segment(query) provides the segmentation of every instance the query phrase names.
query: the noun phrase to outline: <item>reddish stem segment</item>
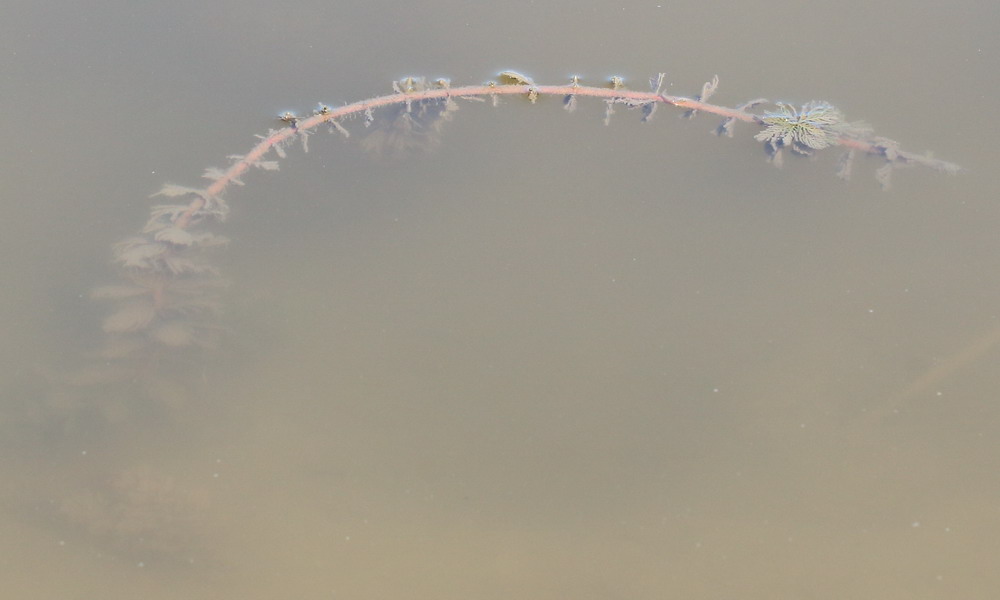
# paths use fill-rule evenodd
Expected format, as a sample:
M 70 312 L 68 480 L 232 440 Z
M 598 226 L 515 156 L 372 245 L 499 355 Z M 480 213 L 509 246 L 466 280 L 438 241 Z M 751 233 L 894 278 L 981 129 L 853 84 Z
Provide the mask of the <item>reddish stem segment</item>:
M 294 124 L 274 132 L 251 149 L 246 155 L 231 166 L 204 191 L 204 195 L 192 200 L 187 210 L 178 217 L 174 224 L 183 228 L 188 226 L 195 214 L 205 206 L 207 198 L 218 198 L 230 184 L 257 163 L 274 147 L 284 143 L 302 131 L 309 131 L 324 123 L 387 106 L 432 99 L 493 97 L 502 95 L 595 97 L 621 102 L 631 106 L 639 106 L 650 103 L 661 103 L 689 110 L 695 110 L 749 123 L 762 124 L 762 116 L 738 109 L 715 105 L 690 98 L 656 93 L 569 84 L 555 86 L 526 84 L 504 85 L 494 84 L 453 88 L 443 87 L 391 94 L 360 101 L 297 120 Z M 895 150 L 887 157 L 886 146 L 876 142 L 848 137 L 839 137 L 836 144 L 863 152 L 883 156 L 892 162 L 919 164 L 948 172 L 961 170 L 956 165 L 921 155 Z

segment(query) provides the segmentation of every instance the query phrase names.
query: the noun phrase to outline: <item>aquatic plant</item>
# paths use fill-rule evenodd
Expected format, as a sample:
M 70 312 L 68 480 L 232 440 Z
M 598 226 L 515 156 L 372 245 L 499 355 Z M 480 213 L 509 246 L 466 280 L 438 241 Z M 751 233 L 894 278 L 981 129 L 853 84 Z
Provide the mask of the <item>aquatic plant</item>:
M 219 330 L 214 318 L 220 307 L 219 295 L 222 283 L 206 252 L 227 242 L 225 238 L 207 230 L 212 223 L 224 220 L 230 210 L 223 194 L 231 185 L 243 185 L 242 177 L 251 169 L 276 170 L 289 145 L 297 141 L 307 151 L 309 136 L 324 124 L 330 131 L 349 137 L 350 132 L 341 121 L 358 116 L 371 133 L 363 145 L 372 152 L 398 151 L 436 144 L 442 124 L 453 116 L 459 101 L 488 101 L 497 106 L 502 96 L 522 97 L 534 104 L 540 97 L 560 97 L 566 110 L 574 110 L 579 98 L 592 98 L 605 102 L 605 123 L 609 123 L 617 107 L 639 111 L 644 122 L 651 119 L 660 105 L 679 107 L 689 119 L 702 112 L 723 118 L 714 133 L 732 137 L 737 122 L 757 128 L 756 139 L 763 142 L 769 159 L 780 167 L 784 148 L 805 156 L 837 147 L 842 150 L 837 173 L 846 180 L 857 154 L 869 155 L 882 162 L 875 175 L 885 188 L 895 167 L 918 165 L 953 174 L 961 170 L 957 165 L 928 156 L 904 151 L 891 139 L 876 136 L 866 124 L 846 122 L 841 112 L 827 102 L 808 102 L 800 108 L 778 102 L 772 110 L 752 112 L 769 101 L 758 98 L 731 108 L 707 102 L 718 90 L 718 76 L 703 85 L 701 93 L 692 98 L 664 94 L 664 73 L 651 78 L 648 92 L 627 89 L 621 77 L 612 77 L 604 86 L 584 86 L 578 76 L 558 85 L 541 85 L 522 73 L 510 70 L 499 73 L 497 79 L 480 85 L 453 87 L 448 80 L 408 77 L 392 83 L 392 93 L 337 107 L 322 104 L 306 117 L 287 112 L 277 117 L 285 126 L 269 130 L 248 153 L 230 156 L 230 164 L 223 168 L 208 168 L 203 175 L 212 182 L 204 189 L 167 184 L 153 196 L 168 198 L 172 202 L 154 206 L 143 229 L 114 246 L 114 257 L 125 283 L 97 288 L 92 295 L 116 306 L 102 324 L 110 339 L 100 358 L 120 364 L 129 362 L 138 367 L 154 359 L 162 362 L 165 349 L 213 345 Z
M 755 139 L 765 142 L 770 156 L 780 156 L 781 148 L 788 147 L 801 154 L 812 155 L 814 151 L 824 149 L 836 144 L 839 137 L 846 131 L 847 127 L 840 112 L 829 103 L 813 101 L 803 106 L 801 110 L 796 110 L 793 106 L 783 103 L 778 103 L 778 112 L 765 112 L 760 119 L 765 126 L 764 130 L 755 135 Z

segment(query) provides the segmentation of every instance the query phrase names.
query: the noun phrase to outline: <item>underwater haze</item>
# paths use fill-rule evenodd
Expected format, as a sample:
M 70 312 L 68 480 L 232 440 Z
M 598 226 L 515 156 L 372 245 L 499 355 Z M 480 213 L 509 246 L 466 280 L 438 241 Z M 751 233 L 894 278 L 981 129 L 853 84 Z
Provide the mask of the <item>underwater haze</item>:
M 96 3 L 67 6 L 12 1 L 0 26 L 3 146 L 0 152 L 3 341 L 0 346 L 0 583 L 9 597 L 130 599 L 415 598 L 647 599 L 985 598 L 1000 587 L 1000 477 L 1000 249 L 994 130 L 1000 7 L 985 1 L 829 4 L 769 0 L 736 10 L 722 2 L 306 2 Z M 388 94 L 405 77 L 449 78 L 452 86 L 480 84 L 511 69 L 542 84 L 606 85 L 612 76 L 643 92 L 661 71 L 666 94 L 694 97 L 718 74 L 713 103 L 733 107 L 760 97 L 797 107 L 823 100 L 909 150 L 956 162 L 967 170 L 952 176 L 924 168 L 897 169 L 884 192 L 877 179 L 878 157 L 857 156 L 849 182 L 836 177 L 839 153 L 787 154 L 776 169 L 750 124 L 736 124 L 733 138 L 711 135 L 720 119 L 661 106 L 651 121 L 620 105 L 605 126 L 605 102 L 581 97 L 572 113 L 555 97 L 464 100 L 433 135 L 406 137 L 389 128 L 389 110 L 340 122 L 350 135 L 324 131 L 287 147 L 278 171 L 252 170 L 226 192 L 227 219 L 208 227 L 219 243 L 201 261 L 174 266 L 206 279 L 176 289 L 175 320 L 142 338 L 131 335 L 154 318 L 138 295 L 120 260 L 146 261 L 134 238 L 172 197 L 148 198 L 165 184 L 202 187 L 206 168 L 224 168 L 283 123 L 276 117 Z

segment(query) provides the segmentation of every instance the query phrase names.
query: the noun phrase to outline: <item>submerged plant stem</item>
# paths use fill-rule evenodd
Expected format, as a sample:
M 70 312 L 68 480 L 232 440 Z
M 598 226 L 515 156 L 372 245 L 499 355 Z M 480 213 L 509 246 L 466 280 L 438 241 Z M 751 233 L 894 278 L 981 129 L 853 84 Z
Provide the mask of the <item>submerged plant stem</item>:
M 712 114 L 728 119 L 763 126 L 765 117 L 738 109 L 713 104 L 687 97 L 629 90 L 623 88 L 582 86 L 575 82 L 565 85 L 545 85 L 525 84 L 507 85 L 493 84 L 452 88 L 443 87 L 401 92 L 360 101 L 336 108 L 326 107 L 315 115 L 299 119 L 283 117 L 290 125 L 267 136 L 244 156 L 221 174 L 205 191 L 204 195 L 192 200 L 189 209 L 176 220 L 178 227 L 185 227 L 195 213 L 205 206 L 206 198 L 219 197 L 231 183 L 238 182 L 241 175 L 260 162 L 272 148 L 278 148 L 296 136 L 308 132 L 322 124 L 357 114 L 371 115 L 378 108 L 438 99 L 469 99 L 510 95 L 536 98 L 540 96 L 574 97 L 591 97 L 632 107 L 656 104 L 671 105 L 685 110 Z M 956 165 L 927 156 L 888 148 L 877 141 L 844 135 L 833 140 L 836 145 L 870 154 L 882 156 L 892 163 L 920 165 L 951 173 L 962 170 Z

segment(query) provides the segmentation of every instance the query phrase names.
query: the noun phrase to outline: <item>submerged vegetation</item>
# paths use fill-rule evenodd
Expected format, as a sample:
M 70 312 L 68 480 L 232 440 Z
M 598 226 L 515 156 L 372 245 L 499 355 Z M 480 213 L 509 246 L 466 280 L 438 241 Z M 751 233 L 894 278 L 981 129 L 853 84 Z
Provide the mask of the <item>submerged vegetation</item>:
M 324 124 L 332 132 L 348 137 L 352 134 L 341 121 L 358 116 L 369 133 L 361 145 L 371 153 L 391 153 L 431 147 L 438 143 L 442 125 L 452 118 L 461 101 L 489 102 L 497 106 L 502 96 L 522 97 L 533 104 L 543 97 L 560 97 L 565 109 L 572 111 L 580 98 L 594 98 L 605 103 L 605 123 L 610 123 L 616 108 L 638 109 L 644 122 L 652 119 L 660 105 L 679 107 L 687 119 L 703 113 L 723 118 L 714 133 L 732 137 L 737 121 L 758 129 L 754 138 L 763 143 L 770 162 L 781 167 L 784 149 L 809 157 L 820 151 L 840 148 L 838 176 L 847 179 L 856 156 L 868 155 L 883 163 L 876 172 L 877 180 L 886 188 L 896 167 L 920 165 L 951 174 L 961 170 L 957 165 L 928 156 L 903 151 L 895 141 L 875 135 L 869 125 L 847 122 L 841 112 L 827 102 L 812 101 L 798 108 L 784 102 L 754 113 L 769 102 L 761 97 L 731 108 L 707 102 L 719 89 L 718 76 L 705 83 L 696 97 L 671 96 L 664 93 L 665 74 L 650 78 L 648 91 L 629 90 L 621 77 L 612 77 L 602 86 L 585 86 L 577 76 L 560 85 L 541 85 L 520 71 L 504 70 L 493 80 L 480 85 L 455 87 L 446 79 L 406 78 L 393 82 L 390 94 L 337 107 L 321 104 L 308 117 L 286 112 L 277 117 L 284 127 L 268 131 L 246 154 L 230 156 L 230 166 L 206 169 L 204 177 L 212 181 L 205 189 L 168 184 L 155 194 L 175 201 L 154 206 L 143 229 L 114 246 L 114 257 L 125 283 L 96 289 L 92 296 L 115 305 L 103 324 L 109 343 L 99 354 L 108 376 L 88 378 L 103 384 L 122 377 L 134 383 L 133 372 L 149 372 L 148 365 L 171 360 L 168 356 L 189 347 L 211 348 L 219 334 L 216 316 L 221 307 L 219 297 L 224 284 L 210 258 L 209 252 L 229 241 L 208 230 L 213 223 L 226 219 L 229 208 L 222 195 L 232 185 L 243 185 L 242 176 L 251 169 L 276 170 L 289 145 L 298 142 L 307 152 L 309 136 Z M 169 389 L 159 384 L 153 390 Z
M 307 152 L 309 137 L 325 125 L 330 131 L 350 138 L 345 119 L 358 118 L 369 134 L 361 145 L 371 153 L 395 153 L 432 147 L 439 142 L 441 129 L 464 101 L 498 104 L 503 96 L 520 97 L 533 104 L 546 96 L 560 99 L 565 110 L 574 111 L 580 99 L 592 98 L 605 104 L 604 121 L 608 125 L 619 108 L 638 111 L 643 121 L 651 121 L 660 106 L 680 108 L 685 119 L 711 114 L 722 119 L 714 133 L 732 138 L 737 122 L 753 127 L 772 164 L 782 166 L 784 150 L 807 157 L 833 148 L 841 151 L 837 175 L 848 179 L 854 159 L 865 154 L 881 162 L 875 176 L 886 188 L 896 167 L 921 166 L 952 174 L 961 170 L 956 164 L 905 151 L 895 141 L 875 135 L 867 124 L 847 122 L 841 112 L 827 102 L 808 102 L 799 108 L 781 102 L 761 111 L 769 102 L 759 97 L 731 108 L 708 103 L 718 90 L 718 77 L 711 78 L 694 98 L 664 94 L 665 74 L 651 77 L 648 91 L 628 90 L 622 77 L 613 77 L 602 86 L 584 86 L 578 76 L 558 85 L 541 85 L 522 73 L 508 70 L 482 85 L 455 87 L 447 80 L 408 77 L 392 83 L 392 93 L 338 107 L 320 105 L 307 117 L 288 112 L 278 116 L 281 127 L 267 131 L 247 153 L 230 156 L 228 167 L 206 169 L 203 176 L 211 182 L 204 188 L 167 184 L 153 196 L 167 201 L 154 205 L 143 228 L 113 246 L 112 255 L 122 281 L 94 289 L 90 296 L 112 306 L 102 325 L 106 343 L 89 356 L 90 365 L 71 373 L 50 374 L 44 391 L 25 386 L 23 403 L 3 416 L 4 433 L 36 431 L 39 440 L 70 439 L 81 430 L 107 432 L 114 423 L 143 417 L 154 423 L 164 411 L 183 404 L 204 374 L 207 353 L 220 339 L 221 299 L 226 283 L 213 262 L 212 252 L 229 241 L 211 229 L 230 214 L 224 195 L 231 185 L 244 185 L 243 176 L 252 169 L 277 170 L 290 145 L 298 143 Z M 148 468 L 125 469 L 51 502 L 53 518 L 95 539 L 100 546 L 125 552 L 187 560 L 200 522 L 209 506 L 204 493 L 176 484 L 170 476 Z
M 772 156 L 780 156 L 781 149 L 787 147 L 801 154 L 812 155 L 814 151 L 824 149 L 837 144 L 838 138 L 850 129 L 839 110 L 824 102 L 810 102 L 803 106 L 801 110 L 797 110 L 791 105 L 779 103 L 777 112 L 772 111 L 763 113 L 761 120 L 765 126 L 764 130 L 754 136 L 756 140 L 766 142 L 768 153 Z
M 392 83 L 392 93 L 337 107 L 320 104 L 308 117 L 286 112 L 277 117 L 284 126 L 258 136 L 260 141 L 245 154 L 231 155 L 228 167 L 206 169 L 203 176 L 211 182 L 204 188 L 167 184 L 153 196 L 166 198 L 169 202 L 153 206 L 145 226 L 113 247 L 113 255 L 123 282 L 94 289 L 91 296 L 114 307 L 102 323 L 107 343 L 93 355 L 94 363 L 66 378 L 78 389 L 85 389 L 87 411 L 120 415 L 138 396 L 158 405 L 176 405 L 186 395 L 175 377 L 162 375 L 193 366 L 195 373 L 203 369 L 204 353 L 190 351 L 213 349 L 220 336 L 219 314 L 225 285 L 210 253 L 229 241 L 210 229 L 230 213 L 224 194 L 231 185 L 244 185 L 243 176 L 252 169 L 276 170 L 289 145 L 299 142 L 306 151 L 310 136 L 325 125 L 331 132 L 350 137 L 345 120 L 358 117 L 369 134 L 361 145 L 371 153 L 394 153 L 431 147 L 439 142 L 442 125 L 452 118 L 462 101 L 498 104 L 503 96 L 521 97 L 534 104 L 544 97 L 560 98 L 565 110 L 574 111 L 579 99 L 592 98 L 605 104 L 605 123 L 609 123 L 618 108 L 640 112 L 643 121 L 651 121 L 660 106 L 678 107 L 685 118 L 712 115 L 722 118 L 714 133 L 731 137 L 738 122 L 756 128 L 755 139 L 763 143 L 769 161 L 780 167 L 786 149 L 797 155 L 811 156 L 822 151 L 839 150 L 838 176 L 848 179 L 855 159 L 863 154 L 881 162 L 875 177 L 886 188 L 896 167 L 923 166 L 947 173 L 961 171 L 957 165 L 928 156 L 905 151 L 893 140 L 875 135 L 871 127 L 859 122 L 848 122 L 837 108 L 826 102 L 813 101 L 798 107 L 757 98 L 731 108 L 709 103 L 720 87 L 717 75 L 705 83 L 694 98 L 664 94 L 665 74 L 650 77 L 648 91 L 628 90 L 622 77 L 612 77 L 602 85 L 586 86 L 578 76 L 558 85 L 541 85 L 523 73 L 506 69 L 494 80 L 479 85 L 455 87 L 446 79 L 404 78 Z

